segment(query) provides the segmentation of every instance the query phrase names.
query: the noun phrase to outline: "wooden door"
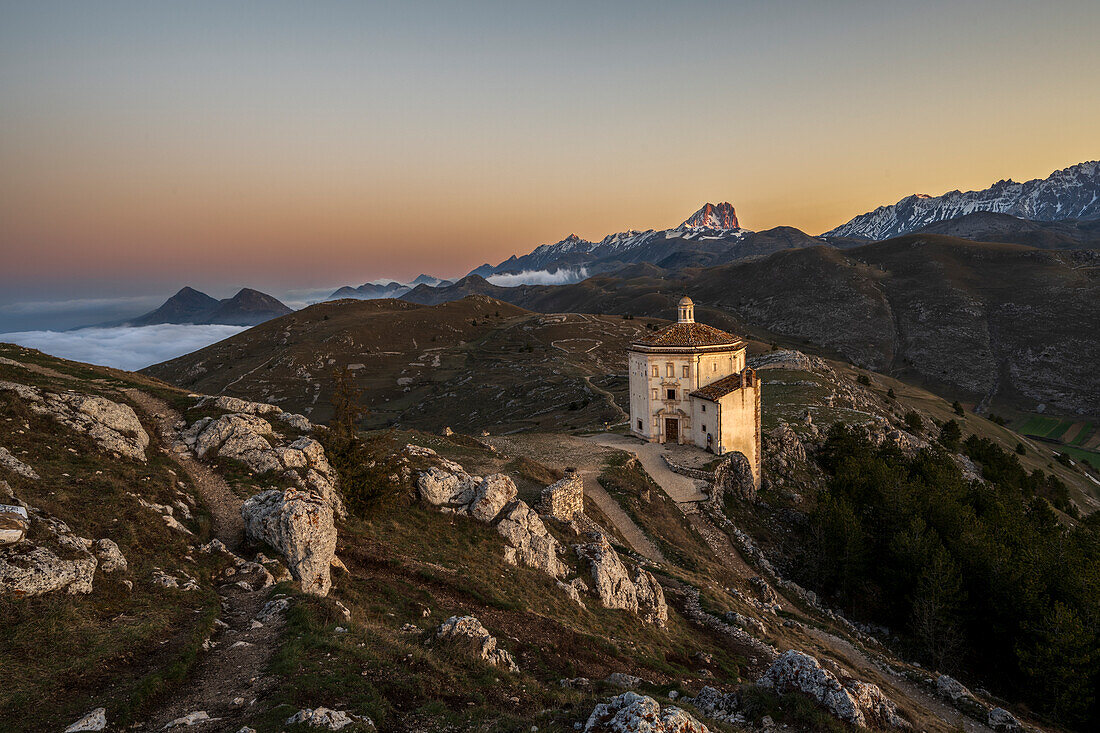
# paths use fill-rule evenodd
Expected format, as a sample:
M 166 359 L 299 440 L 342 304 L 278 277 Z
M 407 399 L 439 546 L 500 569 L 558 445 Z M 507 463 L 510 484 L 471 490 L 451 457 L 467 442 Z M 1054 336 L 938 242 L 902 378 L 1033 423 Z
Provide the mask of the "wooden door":
M 674 418 L 665 418 L 665 438 L 666 442 L 678 442 L 679 437 L 678 420 Z

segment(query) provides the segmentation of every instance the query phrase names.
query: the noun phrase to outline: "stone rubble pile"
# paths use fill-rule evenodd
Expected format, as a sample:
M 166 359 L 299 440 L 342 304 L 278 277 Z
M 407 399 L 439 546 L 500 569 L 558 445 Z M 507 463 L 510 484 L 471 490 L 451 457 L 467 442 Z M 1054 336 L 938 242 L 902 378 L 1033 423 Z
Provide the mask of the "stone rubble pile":
M 452 616 L 442 623 L 436 634 L 436 639 L 462 647 L 478 658 L 494 666 L 517 674 L 520 670 L 511 654 L 498 646 L 498 640 L 489 633 L 478 619 L 472 616 Z
M 50 417 L 78 432 L 86 434 L 97 443 L 103 451 L 123 455 L 142 462 L 146 461 L 145 451 L 150 439 L 133 409 L 129 406 L 112 401 L 102 397 L 69 391 L 58 393 L 50 392 L 36 387 L 0 380 L 0 391 L 14 392 L 24 401 L 32 412 Z

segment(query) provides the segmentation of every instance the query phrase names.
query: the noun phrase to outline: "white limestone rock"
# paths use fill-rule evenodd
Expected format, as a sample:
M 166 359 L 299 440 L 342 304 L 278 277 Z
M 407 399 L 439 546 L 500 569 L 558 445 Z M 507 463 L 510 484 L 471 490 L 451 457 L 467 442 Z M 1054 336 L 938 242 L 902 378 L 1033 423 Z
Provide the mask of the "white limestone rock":
M 843 685 L 835 675 L 824 669 L 816 658 L 795 650 L 789 650 L 777 658 L 757 683 L 761 687 L 772 689 L 780 694 L 793 691 L 808 695 L 838 718 L 859 727 L 868 727 L 873 724 L 907 728 L 911 725 L 898 714 L 896 705 L 884 695 L 876 685 L 851 679 Z
M 109 573 L 121 570 L 126 570 L 128 565 L 127 561 L 117 544 L 110 539 L 104 538 L 95 542 L 95 553 L 99 561 L 99 567 L 105 572 Z
M 373 722 L 368 718 L 324 707 L 319 707 L 312 709 L 304 708 L 286 720 L 287 725 L 303 724 L 313 727 L 329 730 L 340 730 L 356 723 L 361 723 L 373 727 Z
M 23 540 L 29 528 L 29 518 L 25 507 L 14 505 L 0 504 L 0 547 L 17 544 Z
M 38 480 L 39 476 L 31 467 L 11 454 L 9 450 L 0 445 L 0 467 L 8 470 L 16 474 L 32 480 Z
M 437 507 L 452 508 L 456 509 L 465 507 L 473 500 L 477 486 L 477 481 L 464 472 L 454 472 L 431 466 L 427 471 L 421 472 L 418 478 L 418 488 L 421 499 Z
M 510 543 L 514 551 L 505 555 L 515 564 L 521 564 L 538 569 L 555 578 L 561 578 L 568 570 L 558 557 L 558 543 L 549 533 L 538 515 L 524 501 L 520 500 L 515 502 L 501 513 L 501 520 L 496 526 L 497 531 Z
M 495 519 L 502 509 L 517 496 L 518 492 L 514 483 L 508 476 L 499 473 L 483 477 L 479 480 L 475 489 L 473 498 L 467 510 L 473 518 L 483 522 L 490 522 Z
M 604 703 L 596 705 L 585 724 L 584 731 L 588 733 L 709 733 L 709 729 L 702 723 L 680 708 L 673 706 L 662 707 L 652 698 L 632 692 L 625 692 Z
M 649 572 L 639 567 L 633 580 L 629 576 L 627 569 L 604 535 L 593 532 L 590 543 L 574 546 L 579 558 L 587 561 L 592 579 L 594 591 L 605 607 L 626 610 L 639 615 L 645 622 L 664 627 L 668 617 L 668 611 L 662 587 Z
M 164 729 L 171 729 L 179 727 L 191 727 L 199 724 L 218 720 L 217 718 L 213 718 L 205 711 L 194 711 L 179 718 L 174 719 L 165 725 Z
M 121 454 L 142 462 L 146 461 L 145 450 L 149 443 L 149 437 L 133 409 L 127 405 L 117 403 L 102 397 L 71 391 L 56 393 L 25 385 L 0 380 L 0 391 L 12 391 L 25 401 L 32 412 L 47 416 L 79 432 L 87 434 L 105 451 Z
M 282 555 L 289 570 L 305 592 L 326 597 L 331 587 L 330 566 L 335 553 L 337 536 L 332 508 L 327 502 L 313 494 L 292 489 L 283 491 L 273 489 L 256 494 L 245 502 L 241 510 L 247 536 L 267 543 Z
M 466 648 L 475 656 L 490 664 L 517 674 L 519 669 L 510 653 L 498 647 L 497 639 L 490 634 L 475 616 L 452 616 L 442 623 L 436 634 L 438 640 L 454 643 Z
M 102 731 L 107 727 L 106 709 L 101 707 L 93 710 L 66 728 L 64 733 L 81 733 L 89 731 Z
M 18 597 L 33 596 L 63 590 L 72 595 L 91 593 L 98 560 L 92 552 L 93 541 L 74 535 L 64 522 L 32 512 L 29 521 L 40 524 L 42 538 L 34 544 L 23 542 L 18 545 L 0 548 L 0 593 Z
M 987 718 L 987 722 L 988 726 L 999 733 L 1003 732 L 1007 733 L 1024 730 L 1016 717 L 1008 711 L 1000 707 L 996 707 L 989 711 Z

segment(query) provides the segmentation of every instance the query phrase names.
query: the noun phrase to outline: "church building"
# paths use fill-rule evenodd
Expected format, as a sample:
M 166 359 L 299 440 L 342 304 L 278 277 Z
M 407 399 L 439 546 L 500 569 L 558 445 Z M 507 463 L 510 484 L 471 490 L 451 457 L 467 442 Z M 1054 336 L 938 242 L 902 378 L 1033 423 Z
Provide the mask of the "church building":
M 760 384 L 753 369 L 746 367 L 746 341 L 714 327 L 694 322 L 694 302 L 685 296 L 678 304 L 678 321 L 647 338 L 632 342 L 628 352 L 631 433 L 637 437 L 650 442 L 692 444 L 720 455 L 734 451 L 743 452 L 752 469 L 755 481 L 759 486 L 761 453 Z

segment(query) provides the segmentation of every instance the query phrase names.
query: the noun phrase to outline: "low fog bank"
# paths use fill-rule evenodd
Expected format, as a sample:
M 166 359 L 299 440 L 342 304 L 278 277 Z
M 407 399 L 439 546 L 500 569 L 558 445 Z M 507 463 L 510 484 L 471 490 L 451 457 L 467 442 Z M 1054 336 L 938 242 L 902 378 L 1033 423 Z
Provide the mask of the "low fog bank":
M 163 324 L 139 327 L 86 328 L 73 331 L 25 331 L 0 333 L 0 341 L 38 349 L 48 354 L 72 360 L 130 370 L 135 370 L 186 354 L 244 331 L 247 327 L 220 325 L 188 325 Z
M 486 279 L 489 283 L 502 287 L 514 287 L 522 285 L 560 285 L 576 283 L 589 277 L 587 268 L 582 267 L 576 269 L 540 270 L 536 271 L 528 270 L 516 273 L 490 275 Z

